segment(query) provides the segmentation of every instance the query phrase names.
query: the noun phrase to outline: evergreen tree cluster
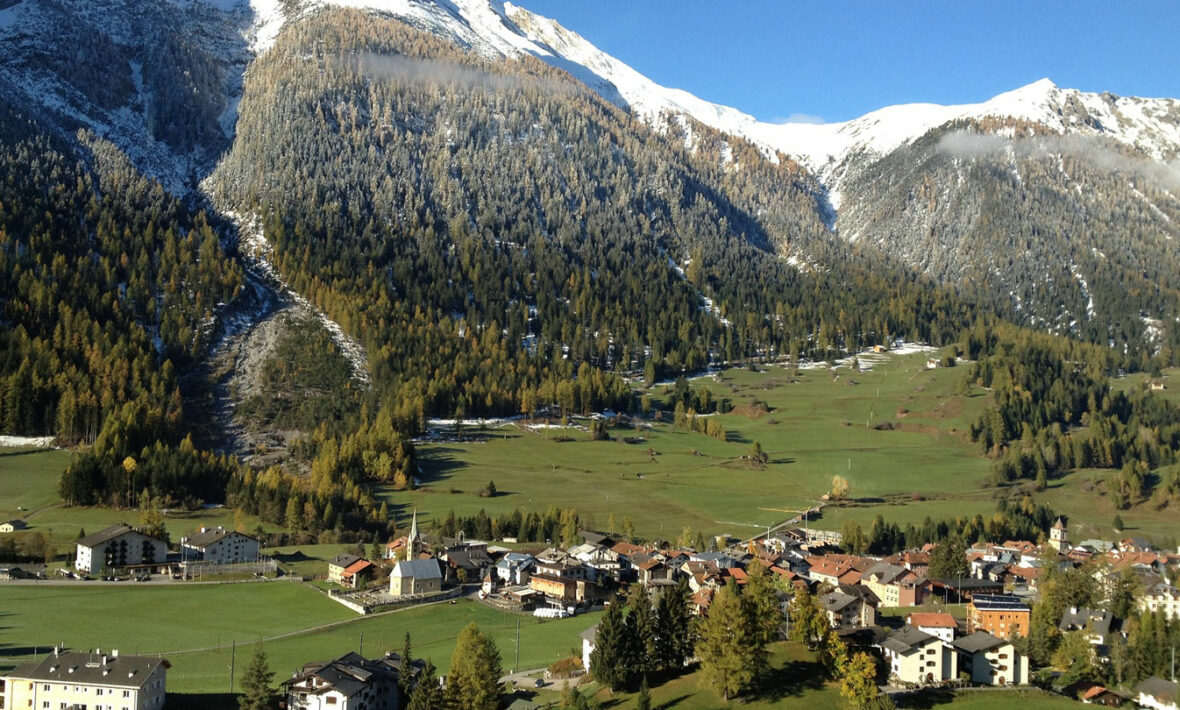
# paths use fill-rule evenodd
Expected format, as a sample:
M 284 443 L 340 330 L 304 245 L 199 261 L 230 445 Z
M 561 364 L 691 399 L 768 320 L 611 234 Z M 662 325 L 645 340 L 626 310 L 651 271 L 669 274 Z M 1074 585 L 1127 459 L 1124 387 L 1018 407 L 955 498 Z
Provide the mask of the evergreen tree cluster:
M 591 654 L 589 672 L 594 679 L 614 690 L 634 690 L 655 675 L 679 674 L 693 653 L 694 623 L 689 604 L 691 591 L 683 578 L 676 586 L 663 590 L 654 603 L 643 586 L 635 586 L 626 607 L 617 599 L 609 605 L 597 628 L 595 649 Z

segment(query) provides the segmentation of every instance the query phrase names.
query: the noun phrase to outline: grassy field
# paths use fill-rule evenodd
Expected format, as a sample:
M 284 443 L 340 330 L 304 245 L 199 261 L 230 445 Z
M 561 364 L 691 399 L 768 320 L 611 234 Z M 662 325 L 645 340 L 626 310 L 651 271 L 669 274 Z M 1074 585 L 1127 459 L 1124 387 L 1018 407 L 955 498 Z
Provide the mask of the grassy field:
M 516 661 L 515 643 L 518 620 L 520 624 L 520 668 L 542 667 L 581 648 L 578 633 L 597 622 L 598 613 L 544 623 L 532 617 L 507 614 L 467 600 L 362 617 L 299 583 L 269 583 L 103 588 L 82 583 L 77 586 L 0 586 L 0 672 L 44 652 L 57 642 L 76 649 L 117 648 L 125 653 L 162 654 L 172 663 L 168 690 L 183 694 L 228 693 L 230 656 L 236 656 L 238 676 L 260 641 L 279 680 L 309 661 L 326 660 L 363 646 L 370 655 L 401 648 L 405 632 L 411 633 L 416 655 L 430 658 L 445 673 L 456 636 L 472 620 L 497 642 L 507 672 Z
M 139 511 L 64 506 L 57 494 L 58 485 L 62 472 L 71 460 L 72 452 L 60 450 L 0 448 L 0 520 L 23 518 L 30 525 L 28 532 L 45 532 L 61 554 L 69 550 L 81 532 L 92 533 L 118 523 L 139 524 Z M 234 524 L 234 510 L 222 508 L 194 511 L 170 511 L 166 513 L 165 524 L 173 540 L 177 541 L 202 526 L 210 527 L 221 526 L 232 528 Z M 247 525 L 252 530 L 260 521 L 247 515 Z M 269 524 L 262 524 L 267 531 L 282 529 Z
M 978 509 L 990 511 L 994 505 L 976 492 L 991 468 L 963 432 L 984 405 L 984 396 L 951 396 L 961 369 L 925 370 L 925 355 L 884 357 L 866 372 L 803 370 L 797 376 L 782 367 L 764 371 L 730 370 L 694 382 L 709 387 L 715 397 L 729 397 L 738 407 L 733 413 L 716 416 L 729 435 L 725 442 L 658 422 L 645 431 L 614 430 L 615 441 L 594 441 L 582 430 L 530 430 L 514 423 L 468 433 L 478 442 L 428 443 L 418 447 L 425 485 L 416 492 L 385 492 L 401 515 L 416 507 L 421 519 L 440 518 L 450 510 L 459 513 L 543 510 L 551 505 L 577 508 L 603 528 L 610 513 L 630 516 L 639 535 L 672 537 L 685 526 L 708 532 L 746 533 L 789 516 L 772 509 L 798 508 L 828 491 L 835 474 L 850 480 L 854 498 L 881 499 L 931 492 L 979 498 Z M 770 464 L 756 469 L 743 458 L 757 440 L 770 457 Z M 474 494 L 491 479 L 502 493 L 491 500 Z M 756 399 L 765 402 L 772 411 L 762 414 L 747 406 Z M 642 443 L 622 444 L 622 437 L 644 435 Z M 937 518 L 940 505 L 932 501 L 927 507 Z

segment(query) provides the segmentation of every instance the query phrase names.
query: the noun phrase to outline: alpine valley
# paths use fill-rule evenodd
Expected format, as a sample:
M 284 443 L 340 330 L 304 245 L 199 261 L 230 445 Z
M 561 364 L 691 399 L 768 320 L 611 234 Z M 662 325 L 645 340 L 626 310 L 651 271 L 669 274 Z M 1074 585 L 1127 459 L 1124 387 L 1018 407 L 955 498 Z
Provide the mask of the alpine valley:
M 943 604 L 962 593 L 968 560 L 1040 550 L 1051 563 L 1018 567 L 1036 603 L 1032 631 L 1013 648 L 1053 681 L 1104 679 L 1121 687 L 1162 672 L 1165 647 L 1180 637 L 1176 622 L 1123 626 L 1127 655 L 1078 671 L 1074 660 L 1116 645 L 1065 634 L 1064 610 L 1103 598 L 1082 559 L 1126 552 L 1128 575 L 1103 579 L 1123 617 L 1136 608 L 1129 575 L 1175 575 L 1179 556 L 1155 552 L 1180 535 L 1180 399 L 1168 389 L 1180 366 L 1180 100 L 1085 93 L 1043 79 L 971 105 L 892 105 L 840 124 L 771 123 L 654 82 L 553 20 L 499 0 L 0 0 L 0 564 L 45 562 L 55 582 L 0 586 L 0 671 L 41 658 L 56 674 L 62 636 L 102 635 L 176 658 L 169 707 L 232 707 L 237 644 L 271 648 L 285 671 L 330 651 L 406 629 L 401 661 L 338 660 L 366 679 L 398 678 L 410 708 L 442 708 L 434 666 L 411 655 L 409 627 L 447 672 L 447 708 L 496 707 L 500 657 L 470 621 L 516 647 L 518 667 L 577 668 L 566 601 L 601 616 L 594 643 L 673 658 L 638 669 L 589 662 L 596 695 L 644 704 L 649 671 L 664 707 L 704 708 L 747 692 L 754 707 L 831 707 L 864 690 L 857 708 L 884 707 L 868 652 L 851 654 L 809 595 L 861 562 L 912 582 L 901 556 L 941 570 Z M 188 583 L 193 538 L 207 551 L 234 534 L 253 542 L 252 564 L 202 588 Z M 130 534 L 152 586 L 74 580 L 118 559 L 95 546 Z M 733 636 L 722 626 L 746 624 L 757 651 L 720 685 L 709 647 Z M 564 562 L 532 559 L 530 544 L 577 549 L 614 567 L 566 579 Z M 242 707 L 273 707 L 265 657 L 254 657 Z M 491 684 L 459 697 L 467 649 L 483 649 Z M 654 581 L 678 591 L 632 596 L 628 615 L 601 601 Z M 510 554 L 537 562 L 542 588 L 526 589 Z M 555 592 L 558 598 L 522 633 L 518 611 Z M 688 585 L 707 582 L 692 552 L 720 568 L 708 595 Z M 589 699 L 548 689 L 541 699 L 572 708 Z M 487 598 L 512 578 L 526 601 Z M 634 630 L 655 618 L 679 620 L 668 634 Z M 128 658 L 98 653 L 80 676 Z M 182 571 L 150 569 L 155 546 Z M 786 594 L 797 631 L 780 639 Z M 970 580 L 985 594 L 1014 577 Z M 1069 532 L 1099 545 L 1073 555 Z M 813 555 L 817 544 L 844 546 L 830 559 Z

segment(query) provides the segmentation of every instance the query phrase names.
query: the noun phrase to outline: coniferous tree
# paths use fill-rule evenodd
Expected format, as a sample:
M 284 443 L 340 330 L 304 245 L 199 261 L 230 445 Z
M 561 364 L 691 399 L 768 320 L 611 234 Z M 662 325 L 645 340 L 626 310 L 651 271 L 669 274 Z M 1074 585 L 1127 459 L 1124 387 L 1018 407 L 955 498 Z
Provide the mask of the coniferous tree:
M 636 661 L 636 640 L 630 636 L 627 621 L 623 611 L 623 604 L 617 599 L 611 602 L 598 625 L 595 648 L 590 657 L 590 673 L 594 679 L 616 691 L 626 689 L 634 676 Z
M 642 585 L 634 585 L 629 600 L 629 613 L 626 619 L 627 636 L 630 640 L 632 648 L 631 653 L 634 659 L 633 672 L 642 678 L 658 669 L 657 626 L 657 618 L 649 596 Z
M 266 653 L 259 644 L 242 678 L 242 695 L 239 699 L 239 710 L 271 710 L 276 705 L 278 696 L 272 685 L 275 673 L 270 669 Z
M 455 710 L 495 710 L 499 707 L 501 687 L 499 681 L 502 674 L 500 653 L 492 640 L 483 634 L 472 621 L 460 634 L 453 652 L 446 687 L 446 697 L 449 706 Z
M 435 667 L 428 658 L 423 669 L 413 687 L 408 704 L 408 710 L 446 710 L 446 699 L 442 688 L 439 684 Z
M 414 685 L 415 681 L 411 672 L 413 658 L 412 653 L 411 634 L 407 631 L 405 634 L 403 647 L 401 655 L 402 670 L 399 676 L 399 687 L 402 699 L 407 699 L 411 698 L 411 691 Z
M 659 669 L 666 672 L 682 672 L 685 663 L 692 654 L 694 645 L 694 621 L 690 607 L 690 590 L 686 579 L 682 577 L 675 586 L 668 589 L 658 598 L 656 610 L 656 656 Z
M 701 662 L 700 670 L 702 687 L 716 689 L 726 701 L 750 688 L 756 677 L 757 656 L 761 651 L 750 615 L 733 585 L 725 585 L 715 594 L 706 616 L 700 626 L 700 632 L 696 647 L 696 653 Z

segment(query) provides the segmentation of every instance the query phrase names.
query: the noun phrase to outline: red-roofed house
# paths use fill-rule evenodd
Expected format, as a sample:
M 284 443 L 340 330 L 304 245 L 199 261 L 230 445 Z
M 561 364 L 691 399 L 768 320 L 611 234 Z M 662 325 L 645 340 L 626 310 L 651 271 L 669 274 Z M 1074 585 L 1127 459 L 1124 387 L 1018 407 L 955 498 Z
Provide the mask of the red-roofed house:
M 928 634 L 938 637 L 947 643 L 951 643 L 954 639 L 955 633 L 959 627 L 956 621 L 951 615 L 946 613 L 914 612 L 907 616 L 906 623 Z

